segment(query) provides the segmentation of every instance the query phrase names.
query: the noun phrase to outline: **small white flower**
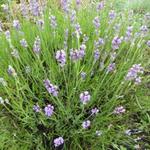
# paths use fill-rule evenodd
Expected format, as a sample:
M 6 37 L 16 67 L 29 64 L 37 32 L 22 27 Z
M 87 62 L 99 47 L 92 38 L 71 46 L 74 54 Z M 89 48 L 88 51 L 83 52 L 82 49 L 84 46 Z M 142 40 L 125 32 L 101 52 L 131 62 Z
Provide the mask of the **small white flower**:
M 102 135 L 102 131 L 98 130 L 97 129 L 96 134 L 97 136 L 101 136 Z
M 19 58 L 19 54 L 18 50 L 14 49 L 13 50 L 11 53 L 12 56 L 16 58 Z
M 8 104 L 9 104 L 9 100 L 7 99 L 5 99 L 5 103 Z
M 3 79 L 5 78 L 0 78 L 0 84 L 4 85 L 2 86 L 7 86 L 7 82 Z
M 4 101 L 2 97 L 0 97 L 0 104 L 4 104 Z

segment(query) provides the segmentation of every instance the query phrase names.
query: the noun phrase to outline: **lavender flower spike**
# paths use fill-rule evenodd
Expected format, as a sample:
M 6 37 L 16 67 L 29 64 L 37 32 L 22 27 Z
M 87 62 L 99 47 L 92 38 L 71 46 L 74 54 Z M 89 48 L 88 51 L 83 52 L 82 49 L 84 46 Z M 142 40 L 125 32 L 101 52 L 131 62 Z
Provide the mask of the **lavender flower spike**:
M 118 115 L 121 114 L 125 113 L 126 110 L 125 109 L 123 106 L 118 106 L 120 107 L 116 107 L 113 113 Z
M 29 3 L 30 11 L 33 16 L 39 16 L 41 14 L 40 5 L 38 1 L 39 0 L 30 0 Z
M 83 43 L 80 47 L 79 53 L 79 57 L 82 58 L 85 56 L 85 51 L 86 47 Z
M 55 147 L 59 147 L 59 146 L 64 144 L 64 139 L 61 137 L 57 137 L 59 138 L 54 139 L 54 145 Z
M 88 91 L 86 91 L 80 94 L 80 100 L 84 105 L 88 103 L 89 102 L 91 97 Z
M 150 40 L 148 40 L 147 43 L 148 47 L 150 47 Z
M 109 72 L 113 72 L 115 70 L 116 66 L 116 64 L 114 63 L 113 63 L 109 64 L 109 66 L 107 68 L 108 73 Z
M 116 12 L 115 14 L 114 10 L 111 10 L 109 13 L 109 17 L 112 21 L 116 16 Z
M 96 29 L 98 29 L 100 26 L 100 21 L 99 17 L 95 17 L 93 21 L 93 23 Z
M 9 75 L 13 75 L 11 76 L 15 77 L 17 76 L 17 74 L 14 68 L 10 65 L 8 66 L 8 70 L 7 70 Z
M 68 13 L 69 12 L 69 8 L 70 4 L 69 0 L 61 0 L 61 6 L 65 13 Z
M 45 87 L 49 93 L 53 95 L 54 96 L 58 96 L 58 87 L 55 85 L 51 84 L 49 80 L 47 79 L 43 81 L 45 82 L 44 83 Z
M 119 49 L 119 47 L 122 41 L 122 38 L 120 38 L 117 36 L 113 38 L 112 42 L 112 46 L 113 50 Z
M 49 17 L 51 26 L 53 29 L 56 29 L 57 26 L 56 17 L 52 15 Z
M 99 112 L 99 109 L 97 108 L 93 108 L 91 111 L 92 115 L 96 114 L 95 115 Z
M 8 29 L 5 33 L 5 36 L 7 40 L 10 40 L 11 37 L 10 32 Z
M 141 82 L 141 77 L 137 76 L 141 73 L 142 75 L 144 71 L 143 67 L 141 67 L 141 64 L 134 64 L 129 70 L 127 74 L 125 79 L 131 81 L 133 80 L 135 83 L 136 84 L 142 83 Z
M 33 110 L 36 112 L 40 112 L 41 110 L 40 106 L 38 104 L 33 106 Z
M 79 23 L 75 24 L 75 32 L 77 35 L 78 36 L 82 34 L 81 28 Z
M 84 129 L 88 129 L 90 126 L 91 125 L 91 121 L 90 120 L 86 120 L 88 121 L 84 121 L 82 124 L 82 126 Z
M 81 0 L 76 0 L 76 4 L 78 7 L 81 3 Z
M 21 28 L 19 20 L 14 20 L 13 22 L 13 26 L 16 30 L 20 30 Z
M 79 52 L 76 48 L 75 50 L 71 49 L 70 52 L 70 59 L 74 61 L 75 61 L 79 60 L 80 56 Z
M 104 2 L 102 1 L 98 3 L 97 7 L 97 11 L 99 11 L 103 9 L 104 7 Z
M 56 52 L 56 59 L 59 63 L 62 68 L 65 64 L 66 62 L 66 54 L 64 50 L 60 50 Z
M 45 115 L 49 117 L 52 116 L 52 115 L 54 111 L 54 106 L 53 106 L 49 104 L 44 108 L 45 114 Z
M 37 36 L 34 43 L 33 47 L 33 51 L 37 54 L 39 54 L 41 50 L 41 41 L 39 37 L 40 36 Z
M 100 57 L 100 51 L 98 49 L 94 51 L 94 60 L 97 61 Z
M 27 48 L 28 46 L 27 41 L 25 39 L 21 39 L 23 40 L 20 40 L 20 43 L 22 47 Z
M 42 19 L 40 19 L 36 21 L 36 23 L 39 28 L 39 29 L 43 29 L 44 27 L 44 20 Z
M 85 72 L 81 72 L 81 74 L 80 75 L 83 80 L 86 78 L 86 73 Z
M 20 2 L 20 6 L 21 12 L 23 16 L 23 17 L 27 18 L 28 16 L 29 10 L 25 1 L 26 0 L 21 0 Z

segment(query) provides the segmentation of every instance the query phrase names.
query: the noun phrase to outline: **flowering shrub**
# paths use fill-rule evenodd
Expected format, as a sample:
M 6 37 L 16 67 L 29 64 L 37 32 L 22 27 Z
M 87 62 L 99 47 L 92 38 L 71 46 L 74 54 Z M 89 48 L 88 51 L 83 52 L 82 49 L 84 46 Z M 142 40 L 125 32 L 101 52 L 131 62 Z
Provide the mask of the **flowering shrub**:
M 1 26 L 0 41 L 1 41 L 0 48 L 0 100 L 2 112 L 2 116 L 6 116 L 10 119 L 10 123 L 13 127 L 10 139 L 3 139 L 3 143 L 12 138 L 16 139 L 10 144 L 19 146 L 23 149 L 70 149 L 74 150 L 81 149 L 109 149 L 114 143 L 120 145 L 127 145 L 122 140 L 126 141 L 127 137 L 124 133 L 129 127 L 127 122 L 131 115 L 138 107 L 134 105 L 136 90 L 141 87 L 144 79 L 144 65 L 142 62 L 145 50 L 150 47 L 149 30 L 145 24 L 140 25 L 140 19 L 135 15 L 130 12 L 117 12 L 105 2 L 96 3 L 86 8 L 82 8 L 79 0 L 76 1 L 76 5 L 66 0 L 61 0 L 61 9 L 50 7 L 48 4 L 40 5 L 37 0 L 30 0 L 29 5 L 23 0 L 20 5 L 21 9 L 21 17 L 11 20 L 12 25 L 9 30 L 5 30 Z M 131 149 L 135 146 L 133 143 L 128 142 Z M 1 145 L 7 149 L 9 145 Z M 7 8 L 6 13 L 10 12 Z M 129 107 L 133 104 L 133 108 Z

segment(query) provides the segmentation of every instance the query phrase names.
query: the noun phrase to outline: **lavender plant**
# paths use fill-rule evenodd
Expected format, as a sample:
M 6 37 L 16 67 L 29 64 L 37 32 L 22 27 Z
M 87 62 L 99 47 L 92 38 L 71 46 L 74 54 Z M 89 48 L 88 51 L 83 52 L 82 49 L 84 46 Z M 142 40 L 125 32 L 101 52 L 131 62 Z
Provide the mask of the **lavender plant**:
M 2 134 L 0 136 L 1 142 L 0 149 L 47 149 L 68 150 L 89 149 L 96 150 L 117 148 L 115 146 L 133 149 L 137 144 L 134 138 L 129 135 L 123 134 L 130 128 L 134 127 L 129 124 L 132 115 L 141 109 L 138 99 L 138 90 L 141 90 L 145 82 L 144 73 L 146 69 L 145 63 L 143 62 L 145 51 L 150 48 L 150 41 L 149 30 L 145 24 L 141 24 L 141 19 L 136 16 L 132 17 L 128 11 L 117 12 L 109 3 L 103 2 L 92 4 L 85 8 L 81 6 L 81 1 L 77 0 L 75 4 L 68 0 L 61 0 L 61 8 L 53 7 L 48 7 L 55 5 L 49 4 L 43 6 L 36 0 L 30 0 L 29 5 L 25 1 L 21 1 L 21 16 L 18 18 L 13 17 L 12 26 L 6 31 L 1 26 L 0 39 L 0 96 L 1 122 L 6 125 L 1 125 L 0 130 Z M 148 113 L 144 112 L 147 122 L 150 123 L 150 118 Z M 140 125 L 139 121 L 136 127 Z

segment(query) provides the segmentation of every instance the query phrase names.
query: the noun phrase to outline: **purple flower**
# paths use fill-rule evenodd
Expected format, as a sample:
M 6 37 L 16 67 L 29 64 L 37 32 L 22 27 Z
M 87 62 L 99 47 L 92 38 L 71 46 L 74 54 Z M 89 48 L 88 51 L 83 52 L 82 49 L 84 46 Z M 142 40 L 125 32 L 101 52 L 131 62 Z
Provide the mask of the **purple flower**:
M 56 29 L 57 26 L 56 17 L 52 15 L 48 18 L 50 19 L 50 24 L 53 29 Z
M 41 50 L 41 41 L 39 37 L 40 36 L 37 36 L 34 43 L 33 47 L 33 51 L 37 54 L 39 54 Z
M 133 30 L 133 26 L 128 26 L 127 29 L 128 32 L 132 32 Z
M 93 23 L 96 29 L 98 29 L 100 26 L 100 20 L 98 16 L 94 18 Z
M 148 31 L 148 29 L 146 25 L 144 25 L 140 27 L 140 31 L 144 33 L 147 33 Z
M 29 10 L 25 0 L 21 0 L 20 3 L 20 7 L 22 15 L 27 18 L 29 13 Z
M 113 50 L 119 49 L 119 47 L 122 41 L 122 38 L 120 38 L 117 36 L 113 38 L 112 42 L 112 46 Z
M 66 62 L 66 54 L 64 50 L 60 50 L 56 52 L 56 58 L 62 68 L 65 64 Z
M 104 1 L 102 1 L 98 3 L 97 7 L 97 11 L 99 11 L 103 9 L 104 7 Z
M 30 0 L 29 5 L 31 14 L 34 16 L 40 16 L 41 13 L 40 8 L 40 3 L 39 5 L 38 0 Z
M 116 66 L 116 64 L 114 63 L 110 63 L 108 67 L 107 68 L 108 73 L 109 72 L 113 72 L 115 70 Z
M 53 115 L 52 114 L 54 113 L 54 106 L 53 106 L 49 104 L 44 108 L 45 115 L 49 117 Z
M 33 110 L 36 112 L 40 112 L 41 110 L 40 106 L 37 104 L 33 106 Z
M 17 76 L 17 74 L 14 68 L 10 65 L 8 66 L 8 70 L 7 70 L 9 75 L 13 75 L 11 76 L 15 77 Z
M 121 114 L 125 113 L 126 110 L 125 109 L 123 106 L 118 106 L 120 107 L 116 107 L 113 113 L 118 115 Z
M 104 45 L 104 39 L 103 38 L 99 38 L 98 40 L 94 42 L 94 45 L 96 49 L 98 48 L 102 45 Z
M 21 28 L 21 26 L 19 20 L 14 20 L 13 23 L 13 27 L 18 30 L 22 29 Z
M 84 34 L 83 40 L 83 44 L 85 44 L 89 39 L 89 37 Z
M 81 35 L 82 33 L 81 28 L 79 23 L 75 24 L 75 32 L 77 35 Z
M 94 59 L 97 60 L 100 58 L 100 51 L 98 49 L 94 51 Z
M 90 120 L 86 120 L 88 121 L 84 121 L 82 124 L 82 126 L 84 129 L 88 129 L 89 128 L 91 124 Z
M 85 56 L 85 51 L 86 47 L 83 43 L 80 47 L 79 53 L 79 57 L 82 58 Z
M 5 33 L 5 36 L 7 40 L 10 40 L 10 31 L 8 29 Z
M 127 41 L 131 39 L 133 28 L 134 27 L 130 26 L 127 28 L 125 39 Z
M 137 85 L 141 83 L 141 77 L 136 77 L 135 80 L 135 84 L 137 84 Z
M 20 43 L 22 47 L 27 48 L 28 46 L 27 41 L 25 39 L 21 39 L 23 40 L 20 40 Z
M 81 0 L 76 0 L 76 4 L 78 7 L 81 3 Z
M 148 39 L 147 44 L 150 48 L 150 40 L 149 41 Z
M 53 95 L 54 96 L 58 96 L 58 87 L 57 86 L 50 83 L 50 80 L 46 79 L 45 81 L 44 79 L 44 83 L 45 87 L 49 93 Z
M 96 115 L 99 111 L 99 109 L 97 108 L 93 108 L 91 111 L 92 115 Z
M 72 9 L 70 19 L 71 23 L 74 23 L 76 19 L 76 12 L 77 11 L 73 10 Z
M 69 0 L 61 0 L 61 6 L 65 13 L 69 13 L 69 9 L 70 5 Z
M 142 66 L 141 68 L 141 64 L 134 64 L 129 70 L 127 74 L 125 79 L 131 81 L 132 79 L 135 83 L 136 84 L 142 83 L 141 82 L 141 78 L 137 76 L 139 75 L 137 74 L 141 74 L 139 73 L 143 74 L 144 71 L 142 70 L 144 70 Z
M 71 49 L 70 52 L 70 59 L 74 61 L 76 61 L 80 59 L 80 55 L 78 50 L 76 48 L 75 50 Z
M 117 14 L 113 11 L 115 10 L 111 10 L 109 13 L 109 17 L 111 20 L 115 19 L 116 15 Z
M 54 145 L 55 147 L 59 147 L 59 146 L 64 144 L 64 139 L 61 137 L 57 137 L 59 138 L 54 139 Z
M 45 28 L 44 27 L 44 20 L 42 19 L 40 19 L 36 21 L 37 26 L 41 29 Z
M 86 73 L 85 72 L 81 72 L 81 74 L 80 74 L 82 79 L 84 80 L 86 77 Z
M 103 38 L 99 38 L 97 42 L 98 47 L 99 46 L 104 45 L 104 39 Z
M 80 100 L 84 105 L 88 103 L 89 102 L 91 97 L 88 91 L 84 91 L 86 92 L 82 92 L 80 95 Z

